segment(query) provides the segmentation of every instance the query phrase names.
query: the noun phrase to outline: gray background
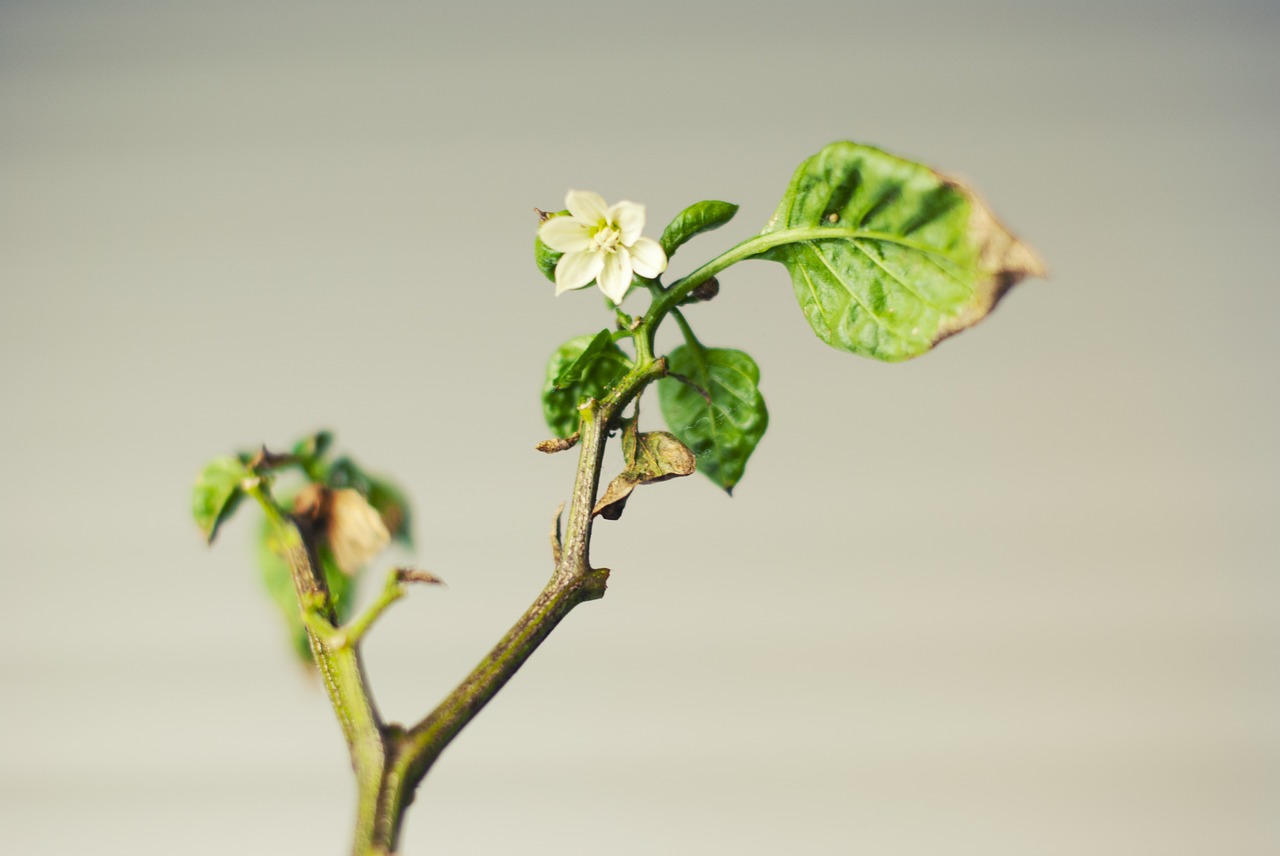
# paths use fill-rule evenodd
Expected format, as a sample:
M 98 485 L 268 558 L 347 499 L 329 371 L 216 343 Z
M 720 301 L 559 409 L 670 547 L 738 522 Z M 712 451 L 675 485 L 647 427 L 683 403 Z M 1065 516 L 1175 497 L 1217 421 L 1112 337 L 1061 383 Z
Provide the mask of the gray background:
M 676 275 L 760 227 L 799 161 L 833 139 L 865 140 L 969 178 L 1048 260 L 1053 279 L 1023 284 L 985 324 L 909 365 L 875 365 L 825 348 L 808 332 L 781 267 L 749 262 L 726 274 L 722 298 L 690 313 L 707 344 L 745 348 L 758 358 L 773 422 L 732 501 L 699 477 L 641 490 L 620 522 L 599 527 L 594 559 L 615 569 L 608 598 L 578 610 L 437 764 L 408 820 L 404 853 L 1083 854 L 1280 853 L 1280 587 L 1277 583 L 1277 265 L 1280 12 L 1275 3 L 488 3 L 42 3 L 0 3 L 0 587 L 6 604 L 0 653 L 0 845 L 7 853 L 345 853 L 352 797 L 344 750 L 321 691 L 292 661 L 250 563 L 250 520 L 237 520 L 210 552 L 188 518 L 190 483 L 206 458 L 263 441 L 278 446 L 323 425 L 372 469 L 396 474 L 418 504 L 416 559 L 450 582 L 397 605 L 366 646 L 378 697 L 391 718 L 416 718 L 479 659 L 542 585 L 551 567 L 544 533 L 571 480 L 572 456 L 540 457 L 538 391 L 551 348 L 606 321 L 593 292 L 556 298 L 530 262 L 534 206 L 557 208 L 569 186 L 646 203 L 653 235 L 684 204 L 707 197 L 741 202 L 740 219 L 677 256 Z

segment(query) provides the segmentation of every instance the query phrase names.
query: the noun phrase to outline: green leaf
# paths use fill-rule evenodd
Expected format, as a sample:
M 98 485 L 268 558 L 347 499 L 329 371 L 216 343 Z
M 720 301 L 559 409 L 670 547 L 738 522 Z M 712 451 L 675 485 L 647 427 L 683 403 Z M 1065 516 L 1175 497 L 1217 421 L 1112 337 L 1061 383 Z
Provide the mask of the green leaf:
M 302 439 L 295 443 L 292 449 L 292 454 L 297 457 L 312 460 L 323 457 L 332 444 L 333 436 L 331 432 L 325 431 L 320 431 Z
M 412 547 L 411 514 L 408 499 L 400 488 L 390 482 L 368 476 L 369 490 L 366 497 L 370 505 L 378 512 L 392 537 L 406 546 Z
M 573 362 L 566 366 L 554 380 L 554 385 L 557 390 L 567 389 L 570 385 L 582 381 L 587 375 L 592 364 L 599 358 L 604 355 L 613 343 L 611 332 L 605 328 L 594 337 L 583 351 Z
M 212 543 L 220 526 L 229 518 L 245 495 L 241 486 L 245 479 L 253 475 L 237 457 L 226 456 L 214 459 L 207 465 L 198 478 L 193 490 L 192 507 L 193 517 L 205 536 L 208 543 Z
M 327 486 L 334 489 L 351 488 L 356 490 L 367 497 L 370 490 L 370 480 L 367 474 L 349 457 L 343 456 L 334 460 L 328 472 Z
M 1045 275 L 1037 254 L 1006 231 L 975 194 L 959 183 L 924 166 L 864 145 L 843 142 L 831 144 L 799 166 L 772 219 L 761 234 L 789 239 L 759 255 L 787 266 L 801 308 L 819 339 L 836 348 L 887 361 L 907 360 L 931 349 L 938 341 L 982 320 L 1009 289 L 1026 275 Z
M 698 234 L 716 229 L 728 222 L 738 212 L 738 206 L 734 204 L 715 200 L 707 200 L 693 204 L 679 213 L 665 228 L 660 239 L 660 244 L 669 259 L 677 248 Z
M 610 342 L 583 371 L 581 378 L 561 388 L 557 386 L 557 381 L 565 370 L 573 366 L 599 336 L 584 335 L 563 343 L 551 356 L 548 362 L 542 396 L 543 414 L 547 424 L 557 437 L 568 437 L 579 429 L 578 405 L 589 398 L 598 398 L 632 367 L 631 359 L 614 343 Z
M 674 432 L 697 456 L 699 470 L 729 493 L 742 477 L 748 460 L 765 432 L 768 422 L 768 412 L 758 387 L 760 371 L 753 359 L 742 351 L 685 345 L 677 348 L 668 355 L 668 369 L 673 374 L 682 376 L 700 388 L 695 388 L 673 377 L 662 378 L 658 385 L 660 405 L 665 419 Z
M 535 244 L 534 249 L 536 265 L 548 280 L 555 281 L 555 267 L 563 253 L 553 250 L 542 242 L 540 238 L 535 236 Z M 566 209 L 552 214 L 549 216 L 561 216 L 570 214 Z

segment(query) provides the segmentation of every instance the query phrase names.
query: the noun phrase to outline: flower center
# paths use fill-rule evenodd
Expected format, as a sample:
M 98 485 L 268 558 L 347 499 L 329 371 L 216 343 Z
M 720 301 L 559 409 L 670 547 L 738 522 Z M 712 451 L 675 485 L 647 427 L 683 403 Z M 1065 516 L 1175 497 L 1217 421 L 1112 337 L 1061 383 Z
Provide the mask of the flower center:
M 599 252 L 614 253 L 620 244 L 621 234 L 620 230 L 611 224 L 606 222 L 596 231 L 593 238 Z

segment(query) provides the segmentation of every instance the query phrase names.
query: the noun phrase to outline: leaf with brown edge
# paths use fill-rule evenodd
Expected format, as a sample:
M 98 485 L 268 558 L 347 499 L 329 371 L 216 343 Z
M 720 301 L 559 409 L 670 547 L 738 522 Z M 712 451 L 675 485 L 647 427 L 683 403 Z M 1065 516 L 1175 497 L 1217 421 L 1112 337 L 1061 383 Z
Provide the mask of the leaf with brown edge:
M 1031 248 L 1021 243 L 995 218 L 981 199 L 964 185 L 925 166 L 864 145 L 844 142 L 831 144 L 801 164 L 762 236 L 773 245 L 758 255 L 787 266 L 799 304 L 816 336 L 834 348 L 887 361 L 900 361 L 924 354 L 941 340 L 982 320 L 1012 286 L 1027 275 L 1044 276 L 1044 266 Z
M 637 431 L 634 420 L 623 430 L 622 445 L 626 466 L 623 472 L 612 480 L 591 513 L 614 521 L 621 516 L 631 492 L 639 485 L 655 483 L 692 474 L 696 468 L 696 457 L 675 435 L 663 431 L 642 433 Z
M 970 198 L 969 238 L 978 248 L 977 267 L 980 273 L 973 301 L 962 311 L 940 326 L 934 344 L 971 326 L 986 317 L 1009 290 L 1026 277 L 1046 278 L 1048 274 L 1045 264 L 1033 248 L 1017 239 L 998 219 L 977 193 L 956 179 L 946 178 L 950 184 Z

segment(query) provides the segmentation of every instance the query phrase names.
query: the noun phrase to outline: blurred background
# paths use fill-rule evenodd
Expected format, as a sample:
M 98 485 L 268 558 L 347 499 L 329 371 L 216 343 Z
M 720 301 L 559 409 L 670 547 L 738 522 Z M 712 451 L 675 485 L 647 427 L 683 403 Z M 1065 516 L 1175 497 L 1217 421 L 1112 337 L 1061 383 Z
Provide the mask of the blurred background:
M 579 608 L 437 763 L 407 820 L 404 854 L 652 854 L 1273 854 L 1280 851 L 1280 583 L 1277 579 L 1277 271 L 1280 8 L 1273 2 L 791 2 L 191 3 L 4 0 L 0 5 L 0 581 L 7 607 L 0 656 L 0 846 L 9 853 L 345 854 L 354 803 L 345 749 L 320 687 L 295 662 L 251 560 L 254 510 L 246 506 L 209 551 L 189 517 L 191 483 L 209 457 L 326 428 L 370 470 L 397 478 L 416 502 L 417 553 L 388 555 L 438 572 L 449 587 L 417 590 L 390 612 L 365 646 L 377 697 L 391 719 L 416 720 L 480 659 L 541 588 L 551 568 L 545 533 L 572 480 L 573 455 L 542 456 L 539 396 L 546 356 L 562 341 L 607 323 L 595 291 L 559 297 L 532 265 L 533 207 L 558 209 L 569 186 L 646 203 L 652 236 L 687 203 L 718 198 L 742 204 L 737 220 L 680 251 L 675 276 L 758 230 L 801 160 L 834 139 L 865 141 L 967 178 L 1048 261 L 1052 279 L 1021 284 L 985 323 L 910 364 L 880 365 L 828 349 L 808 331 L 781 266 L 747 262 L 723 277 L 721 298 L 688 313 L 704 342 L 754 354 L 773 421 L 732 500 L 699 476 L 639 490 L 621 521 L 598 525 L 593 560 L 614 570 L 608 598 Z

